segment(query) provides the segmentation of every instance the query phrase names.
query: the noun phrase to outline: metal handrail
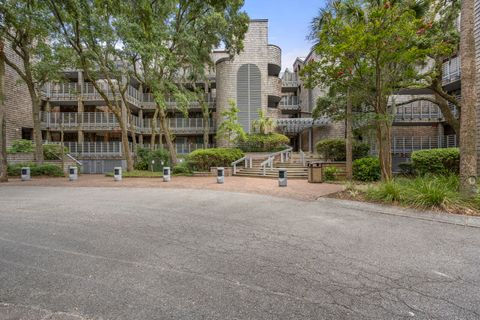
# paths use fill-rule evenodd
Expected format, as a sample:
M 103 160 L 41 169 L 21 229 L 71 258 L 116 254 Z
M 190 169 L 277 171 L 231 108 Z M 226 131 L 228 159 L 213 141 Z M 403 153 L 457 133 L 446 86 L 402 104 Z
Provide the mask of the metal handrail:
M 248 166 L 252 167 L 252 157 L 249 157 L 245 156 L 231 163 L 231 164 L 233 168 L 233 174 L 234 176 L 237 172 L 237 164 L 243 162 L 243 161 L 245 162 L 244 167 L 247 168 Z
M 261 165 L 260 165 L 263 171 L 263 174 L 265 177 L 266 173 L 266 166 L 269 165 L 271 171 L 273 168 L 273 162 L 275 158 L 274 156 L 269 156 L 268 159 L 262 162 Z

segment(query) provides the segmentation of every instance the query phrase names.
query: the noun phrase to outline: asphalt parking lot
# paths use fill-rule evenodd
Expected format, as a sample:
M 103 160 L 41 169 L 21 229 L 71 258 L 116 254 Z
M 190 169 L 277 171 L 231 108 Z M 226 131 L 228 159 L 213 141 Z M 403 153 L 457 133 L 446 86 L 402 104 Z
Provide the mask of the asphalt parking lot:
M 69 188 L 14 186 L 0 186 L 0 319 L 267 319 L 480 319 L 480 229 L 412 218 L 380 214 L 342 205 L 336 200 L 304 201 L 261 195 L 219 191 L 165 188 Z

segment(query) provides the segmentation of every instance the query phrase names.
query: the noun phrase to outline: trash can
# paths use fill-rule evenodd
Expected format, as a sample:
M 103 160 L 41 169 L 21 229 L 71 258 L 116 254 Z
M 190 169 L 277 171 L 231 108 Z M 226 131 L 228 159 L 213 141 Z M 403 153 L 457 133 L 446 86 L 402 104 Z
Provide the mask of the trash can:
M 311 183 L 322 183 L 322 163 L 320 162 L 313 162 L 308 164 L 308 182 Z
M 223 167 L 218 167 L 217 170 L 217 183 L 219 184 L 223 184 L 224 182 L 224 173 L 225 171 Z
M 287 169 L 283 168 L 279 168 L 278 171 L 278 177 L 279 187 L 286 187 L 287 185 Z
M 78 180 L 78 167 L 74 166 L 70 166 L 69 169 L 69 179 L 70 181 L 74 181 Z
M 121 181 L 122 179 L 122 167 L 115 167 L 114 170 L 114 181 Z
M 163 181 L 165 182 L 169 182 L 171 179 L 171 172 L 170 167 L 164 167 L 163 170 Z
M 27 181 L 31 180 L 31 178 L 30 167 L 22 167 L 21 170 L 21 181 Z

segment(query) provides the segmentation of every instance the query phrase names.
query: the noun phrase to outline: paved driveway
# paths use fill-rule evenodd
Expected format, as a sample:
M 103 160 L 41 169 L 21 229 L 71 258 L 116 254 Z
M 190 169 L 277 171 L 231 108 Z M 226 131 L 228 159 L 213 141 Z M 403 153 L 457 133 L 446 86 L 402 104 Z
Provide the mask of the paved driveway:
M 264 196 L 201 190 L 146 188 L 65 188 L 0 186 L 0 319 L 301 319 L 480 319 L 480 229 L 361 211 L 332 200 L 305 202 Z

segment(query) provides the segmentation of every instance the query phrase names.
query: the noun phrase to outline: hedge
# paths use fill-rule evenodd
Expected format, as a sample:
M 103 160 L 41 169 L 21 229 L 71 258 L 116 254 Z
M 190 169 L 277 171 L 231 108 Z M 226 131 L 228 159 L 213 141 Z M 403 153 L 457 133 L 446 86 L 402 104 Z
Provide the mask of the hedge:
M 346 139 L 324 139 L 317 142 L 316 147 L 317 152 L 327 160 L 340 161 L 346 161 Z M 369 144 L 354 141 L 352 148 L 353 154 L 353 159 L 359 159 L 368 156 L 370 149 Z
M 138 148 L 136 153 L 137 157 L 135 165 L 135 170 L 150 170 L 150 165 L 152 164 L 152 160 L 156 160 L 153 166 L 153 171 L 162 171 L 164 166 L 168 166 L 170 160 L 170 156 L 168 152 L 164 149 L 152 150 L 148 148 Z M 160 164 L 163 162 L 164 165 Z
M 416 151 L 413 152 L 411 157 L 412 161 L 412 167 L 418 175 L 423 175 L 427 174 L 442 175 L 447 175 L 453 173 L 455 174 L 459 172 L 460 153 L 458 148 L 441 148 L 439 149 L 435 149 Z
M 187 160 L 190 165 L 194 171 L 209 171 L 211 167 L 227 167 L 231 166 L 231 163 L 245 156 L 243 151 L 239 149 L 235 148 L 212 148 L 208 149 L 199 149 L 194 151 L 188 155 Z
M 18 153 L 28 153 L 33 152 L 34 148 L 34 146 L 33 141 L 29 140 L 21 139 L 16 140 L 12 141 L 11 147 L 7 148 L 7 153 L 13 153 L 11 154 Z
M 8 165 L 8 176 L 20 176 L 22 167 L 30 167 L 30 172 L 31 176 L 49 176 L 60 177 L 64 176 L 64 173 L 60 167 L 56 165 L 52 164 L 41 164 L 41 165 L 33 163 L 23 163 L 19 164 Z
M 55 144 L 44 144 L 43 147 L 44 160 L 56 160 L 60 159 L 61 153 L 61 145 Z M 69 151 L 67 147 L 64 147 L 64 154 L 67 154 Z
M 378 181 L 381 175 L 379 159 L 374 157 L 365 157 L 353 161 L 353 177 L 355 180 L 368 182 L 373 181 Z
M 242 151 L 247 152 L 270 152 L 279 151 L 285 149 L 285 146 L 290 143 L 290 139 L 286 136 L 282 134 L 276 133 L 271 133 L 267 134 L 248 134 L 244 140 L 239 142 L 239 147 Z

